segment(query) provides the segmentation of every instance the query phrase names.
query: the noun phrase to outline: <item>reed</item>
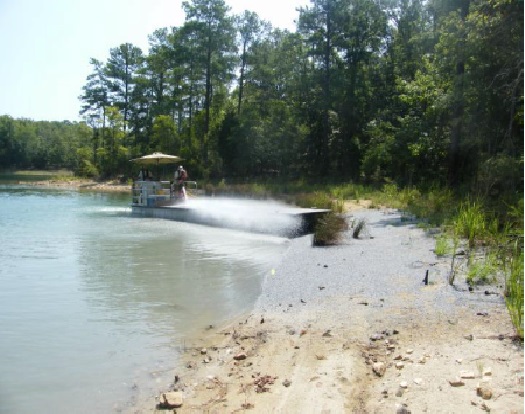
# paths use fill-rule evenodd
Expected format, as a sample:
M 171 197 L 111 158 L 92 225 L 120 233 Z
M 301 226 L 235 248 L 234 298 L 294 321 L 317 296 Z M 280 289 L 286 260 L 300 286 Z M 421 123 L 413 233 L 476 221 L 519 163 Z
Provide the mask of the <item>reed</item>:
M 523 246 L 520 247 L 517 241 L 513 243 L 512 255 L 508 256 L 505 289 L 505 300 L 513 324 L 516 330 L 517 335 L 523 340 L 524 336 L 524 326 L 523 322 L 524 304 L 524 259 Z

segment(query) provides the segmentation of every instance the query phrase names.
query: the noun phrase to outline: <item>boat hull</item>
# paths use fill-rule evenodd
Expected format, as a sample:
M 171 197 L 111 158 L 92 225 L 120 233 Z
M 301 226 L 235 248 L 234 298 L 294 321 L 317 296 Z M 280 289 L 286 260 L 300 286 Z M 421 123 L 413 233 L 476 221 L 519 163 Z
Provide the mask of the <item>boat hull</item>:
M 318 219 L 330 211 L 326 209 L 288 207 L 282 207 L 273 212 L 270 220 L 261 219 L 247 211 L 243 213 L 244 217 L 238 215 L 234 221 L 228 216 L 212 211 L 207 211 L 182 204 L 169 206 L 131 206 L 132 214 L 136 216 L 164 219 L 223 228 L 230 228 L 250 232 L 271 234 L 291 238 L 313 233 Z

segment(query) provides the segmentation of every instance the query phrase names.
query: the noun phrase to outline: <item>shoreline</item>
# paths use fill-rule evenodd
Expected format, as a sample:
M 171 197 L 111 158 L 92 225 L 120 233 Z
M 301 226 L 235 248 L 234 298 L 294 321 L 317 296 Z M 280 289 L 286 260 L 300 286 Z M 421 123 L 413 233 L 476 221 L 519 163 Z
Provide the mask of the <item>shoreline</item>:
M 53 189 L 62 189 L 82 191 L 116 192 L 123 193 L 131 192 L 131 185 L 117 183 L 114 181 L 104 181 L 82 180 L 72 180 L 68 181 L 58 180 L 40 180 L 38 181 L 18 181 L 17 185 L 23 185 L 48 188 Z
M 445 413 L 455 412 L 476 413 L 482 412 L 523 413 L 523 343 L 513 341 L 513 328 L 501 293 L 486 295 L 482 291 L 469 293 L 454 289 L 446 283 L 450 258 L 436 258 L 433 252 L 435 240 L 414 224 L 405 222 L 395 210 L 356 210 L 352 211 L 352 217 L 366 220 L 366 235 L 357 241 L 347 233 L 341 245 L 325 248 L 311 247 L 311 235 L 292 240 L 280 264 L 263 282 L 261 293 L 251 312 L 219 327 L 204 331 L 183 354 L 179 369 L 169 389 L 159 389 L 156 396 L 141 396 L 141 401 L 129 407 L 128 413 L 162 413 L 156 407 L 164 394 L 177 413 L 214 412 L 295 413 L 397 413 L 420 412 Z M 428 269 L 430 283 L 426 286 L 422 281 Z

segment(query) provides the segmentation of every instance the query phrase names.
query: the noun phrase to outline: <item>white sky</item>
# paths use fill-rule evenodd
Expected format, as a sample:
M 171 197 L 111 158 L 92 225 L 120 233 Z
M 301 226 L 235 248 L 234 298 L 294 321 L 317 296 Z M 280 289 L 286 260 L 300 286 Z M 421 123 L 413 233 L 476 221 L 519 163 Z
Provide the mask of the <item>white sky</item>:
M 172 26 L 181 26 L 185 20 L 181 0 L 0 0 L 0 115 L 9 115 L 15 118 L 27 118 L 35 120 L 60 121 L 81 121 L 78 114 L 81 104 L 78 98 L 92 69 L 89 60 L 93 58 L 106 62 L 110 49 L 128 42 L 141 48 L 144 53 L 148 53 L 148 35 L 158 28 Z M 295 31 L 294 19 L 298 17 L 297 7 L 309 4 L 309 0 L 224 0 L 232 8 L 231 13 L 239 14 L 246 10 L 254 11 L 263 19 L 269 21 L 276 27 Z

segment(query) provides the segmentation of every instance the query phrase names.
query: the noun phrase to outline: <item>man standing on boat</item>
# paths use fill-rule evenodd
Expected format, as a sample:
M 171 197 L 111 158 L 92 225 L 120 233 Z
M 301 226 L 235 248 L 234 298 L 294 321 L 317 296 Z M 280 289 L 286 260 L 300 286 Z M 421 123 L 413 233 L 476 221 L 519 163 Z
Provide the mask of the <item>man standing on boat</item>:
M 187 173 L 184 169 L 182 165 L 181 164 L 175 172 L 174 179 L 174 183 L 182 200 L 186 200 L 186 193 L 184 185 L 184 183 L 187 179 Z

